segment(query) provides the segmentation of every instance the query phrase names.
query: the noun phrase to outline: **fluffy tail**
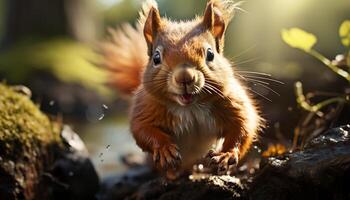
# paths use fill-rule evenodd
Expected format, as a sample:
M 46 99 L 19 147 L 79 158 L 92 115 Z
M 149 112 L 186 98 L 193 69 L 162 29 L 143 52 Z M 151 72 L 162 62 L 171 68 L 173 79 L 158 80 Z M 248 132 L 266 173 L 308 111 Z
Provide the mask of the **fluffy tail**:
M 121 95 L 129 97 L 136 89 L 140 85 L 141 79 L 141 75 L 143 70 L 147 63 L 148 59 L 147 50 L 147 46 L 142 33 L 141 27 L 138 25 L 136 29 L 129 24 L 123 24 L 120 28 L 116 30 L 112 29 L 108 29 L 109 35 L 109 39 L 101 44 L 100 50 L 103 57 L 103 66 L 108 70 L 110 75 L 108 83 L 111 87 L 116 89 Z
M 119 29 L 108 29 L 109 36 L 107 40 L 100 45 L 100 51 L 103 57 L 103 65 L 110 73 L 110 77 L 108 83 L 111 87 L 116 89 L 119 93 L 125 97 L 130 97 L 140 84 L 141 82 L 141 75 L 148 61 L 147 49 L 147 45 L 143 35 L 143 27 L 150 9 L 153 7 L 157 8 L 157 3 L 153 0 L 145 1 L 139 14 L 139 19 L 136 28 L 129 24 L 123 24 Z

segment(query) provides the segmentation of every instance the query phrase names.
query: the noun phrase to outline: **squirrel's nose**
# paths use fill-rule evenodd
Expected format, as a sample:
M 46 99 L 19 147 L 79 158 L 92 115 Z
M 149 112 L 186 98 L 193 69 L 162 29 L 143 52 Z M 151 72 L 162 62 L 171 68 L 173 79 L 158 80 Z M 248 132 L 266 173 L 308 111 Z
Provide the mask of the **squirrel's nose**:
M 191 71 L 193 70 L 183 70 L 175 76 L 175 80 L 177 84 L 182 85 L 188 85 L 192 84 L 195 80 L 195 76 L 193 72 Z

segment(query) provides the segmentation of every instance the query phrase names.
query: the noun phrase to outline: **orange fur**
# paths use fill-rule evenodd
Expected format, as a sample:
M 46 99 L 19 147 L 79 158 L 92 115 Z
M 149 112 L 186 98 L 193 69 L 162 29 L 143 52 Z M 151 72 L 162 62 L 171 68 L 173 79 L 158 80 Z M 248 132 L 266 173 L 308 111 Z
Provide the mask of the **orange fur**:
M 124 93 L 130 94 L 133 92 L 132 104 L 130 114 L 131 130 L 138 146 L 145 151 L 151 153 L 157 166 L 168 171 L 173 171 L 190 168 L 194 162 L 215 146 L 215 153 L 211 156 L 222 167 L 227 167 L 233 161 L 237 162 L 248 150 L 262 125 L 262 120 L 254 103 L 244 87 L 237 79 L 230 63 L 223 55 L 223 44 L 225 30 L 234 13 L 234 5 L 227 0 L 209 0 L 204 16 L 188 21 L 175 22 L 160 17 L 155 1 L 147 1 L 140 14 L 139 25 L 144 28 L 133 29 L 128 25 L 124 26 L 123 31 L 119 30 L 114 35 L 113 43 L 105 43 L 105 52 L 106 64 L 114 73 L 113 81 L 115 87 Z M 207 60 L 210 48 L 214 56 L 213 60 Z M 160 62 L 155 64 L 153 57 L 157 54 Z M 218 139 L 224 139 L 223 144 L 219 144 Z M 146 40 L 141 38 L 142 32 Z M 146 62 L 147 53 L 149 57 Z
M 140 85 L 141 81 L 142 72 L 148 61 L 147 51 L 147 47 L 142 33 L 141 26 L 138 25 L 136 29 L 129 24 L 123 24 L 119 30 L 109 29 L 108 31 L 110 36 L 108 40 L 100 44 L 100 51 L 103 57 L 104 57 L 102 65 L 110 72 L 109 85 L 115 88 L 123 95 L 127 97 L 131 96 L 132 92 Z

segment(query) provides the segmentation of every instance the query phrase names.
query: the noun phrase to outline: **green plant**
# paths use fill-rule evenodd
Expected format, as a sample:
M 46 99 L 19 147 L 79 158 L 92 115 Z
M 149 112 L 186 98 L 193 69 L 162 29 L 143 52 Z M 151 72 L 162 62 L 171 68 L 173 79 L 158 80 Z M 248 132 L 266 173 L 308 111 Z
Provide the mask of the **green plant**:
M 292 150 L 303 149 L 305 144 L 311 139 L 320 134 L 327 128 L 332 120 L 336 119 L 345 104 L 350 102 L 350 94 L 346 92 L 343 94 L 331 94 L 330 97 L 320 102 L 312 103 L 310 99 L 316 95 L 316 93 L 310 93 L 304 94 L 303 90 L 302 83 L 299 81 L 295 83 L 295 92 L 297 104 L 304 110 L 307 111 L 305 115 L 300 120 L 294 131 Z M 332 61 L 313 48 L 317 41 L 317 37 L 314 35 L 298 28 L 285 29 L 281 31 L 281 35 L 284 42 L 290 46 L 301 50 L 321 61 L 326 66 L 339 76 L 347 80 L 350 87 L 350 20 L 346 20 L 341 25 L 339 29 L 339 34 L 342 44 L 347 48 L 347 52 L 343 55 L 341 55 L 341 61 L 338 59 Z M 335 104 L 336 106 L 329 108 L 330 104 Z
M 349 72 L 335 65 L 331 61 L 316 50 L 312 48 L 316 44 L 317 40 L 316 36 L 301 29 L 297 28 L 292 28 L 288 30 L 282 30 L 282 40 L 292 47 L 300 49 L 309 54 L 313 56 L 319 60 L 340 76 L 346 79 L 350 83 L 350 76 Z M 350 20 L 348 20 L 343 22 L 339 29 L 339 34 L 341 38 L 342 43 L 345 47 L 350 48 Z M 347 63 L 349 68 L 350 55 L 347 51 Z
M 316 36 L 301 29 L 297 28 L 286 29 L 282 30 L 281 35 L 284 42 L 290 46 L 301 50 L 305 52 L 319 60 L 326 66 L 338 75 L 348 81 L 350 86 L 350 50 L 350 20 L 345 20 L 341 25 L 339 29 L 339 35 L 341 39 L 342 44 L 347 48 L 348 48 L 348 52 L 346 52 L 346 69 L 336 65 L 336 64 L 324 56 L 312 47 L 316 44 L 317 40 Z M 301 82 L 296 82 L 295 87 L 295 92 L 297 97 L 297 101 L 300 107 L 308 111 L 316 113 L 324 107 L 330 104 L 335 103 L 339 103 L 350 102 L 349 95 L 347 95 L 334 97 L 318 103 L 313 105 L 309 104 L 303 93 L 302 84 Z

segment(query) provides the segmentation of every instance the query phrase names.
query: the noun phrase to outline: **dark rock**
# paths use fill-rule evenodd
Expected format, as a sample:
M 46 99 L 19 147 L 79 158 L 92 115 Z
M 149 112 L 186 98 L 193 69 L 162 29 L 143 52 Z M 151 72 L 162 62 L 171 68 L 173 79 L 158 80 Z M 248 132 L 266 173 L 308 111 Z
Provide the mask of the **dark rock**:
M 131 195 L 143 184 L 149 181 L 158 177 L 156 173 L 148 167 L 144 165 L 144 167 L 133 168 L 130 170 L 125 174 L 118 176 L 113 177 L 109 177 L 104 180 L 101 185 L 101 189 L 98 195 L 98 200 L 102 200 L 123 199 Z
M 335 129 L 332 129 L 328 131 L 320 136 L 315 138 L 309 142 L 306 146 L 306 149 L 324 147 L 331 146 L 340 143 L 350 143 L 350 125 L 346 125 Z
M 82 199 L 87 200 L 91 199 L 95 199 L 95 196 L 99 188 L 99 180 L 98 176 L 90 159 L 86 148 L 83 142 L 77 134 L 68 126 L 64 126 L 61 135 L 63 141 L 65 145 L 65 150 L 63 151 L 57 152 L 57 158 L 54 163 L 49 173 L 54 177 L 55 177 L 55 181 L 50 180 L 52 187 L 51 198 L 59 200 L 62 199 L 73 199 L 71 200 Z
M 116 177 L 111 177 L 105 180 L 102 185 L 101 190 L 98 196 L 100 200 L 125 199 L 160 199 L 164 200 L 169 199 L 187 199 L 191 200 L 200 199 L 240 199 L 244 188 L 239 179 L 231 176 L 203 176 L 203 178 L 194 178 L 185 176 L 175 181 L 167 181 L 160 177 L 153 171 L 147 167 L 142 167 L 138 168 L 134 168 L 124 175 Z
M 40 111 L 36 105 L 32 103 L 26 93 L 18 92 L 18 88 L 12 88 L 8 86 L 0 84 L 0 189 L 0 199 L 12 200 L 13 199 L 34 199 L 38 200 L 45 199 L 94 199 L 99 185 L 99 180 L 95 170 L 93 167 L 84 144 L 77 135 L 67 126 L 63 126 L 59 123 L 51 120 L 44 114 Z
M 280 158 L 268 158 L 267 162 L 261 168 L 255 177 L 251 186 L 247 193 L 250 199 L 341 199 L 350 199 L 350 191 L 347 189 L 350 184 L 350 138 L 349 136 L 350 126 L 348 125 L 332 129 L 312 140 L 306 146 L 305 150 L 288 154 Z

